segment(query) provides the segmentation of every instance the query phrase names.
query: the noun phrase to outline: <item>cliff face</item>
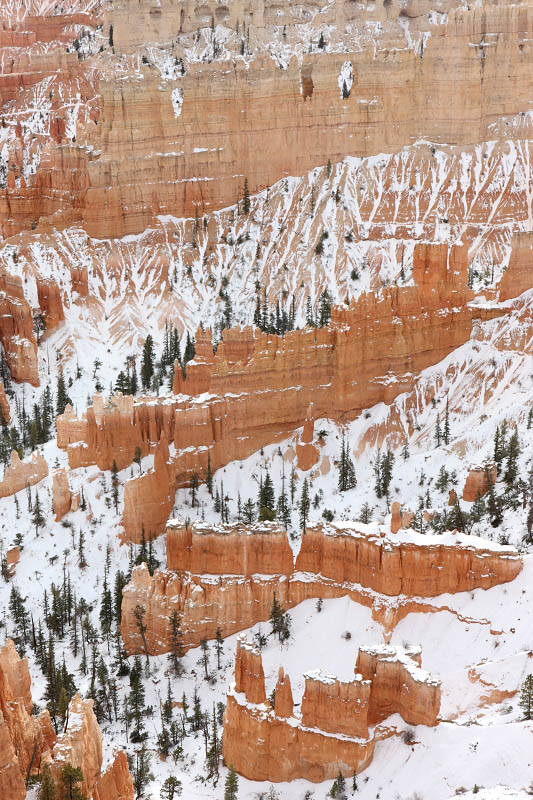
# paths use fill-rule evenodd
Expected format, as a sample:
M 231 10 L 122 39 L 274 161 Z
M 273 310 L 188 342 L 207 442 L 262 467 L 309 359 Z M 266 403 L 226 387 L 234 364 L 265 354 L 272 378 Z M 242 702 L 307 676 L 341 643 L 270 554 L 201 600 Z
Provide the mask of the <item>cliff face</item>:
M 276 690 L 275 710 L 266 700 L 261 654 L 242 639 L 238 642 L 234 682 L 228 692 L 222 747 L 225 762 L 249 779 L 279 782 L 301 778 L 317 782 L 338 776 L 339 769 L 345 777 L 365 769 L 372 760 L 375 741 L 394 733 L 392 729 L 378 727 L 369 732 L 369 725 L 375 726 L 390 714 L 400 713 L 406 721 L 435 726 L 440 708 L 440 682 L 420 668 L 420 648 L 363 648 L 359 650 L 356 669 L 358 674 L 360 663 L 365 669 L 366 675 L 356 674 L 352 682 L 339 682 L 336 678 L 316 672 L 307 674 L 300 716 L 294 715 L 291 693 L 289 709 L 286 696 L 278 711 L 278 691 L 291 682 L 281 669 Z
M 497 468 L 495 464 L 491 463 L 484 465 L 471 467 L 467 476 L 462 496 L 464 501 L 473 502 L 479 497 L 481 497 L 489 491 L 490 487 L 495 485 L 497 478 Z
M 247 533 L 245 526 L 216 526 L 210 530 L 200 522 L 187 527 L 172 522 L 167 540 L 168 562 L 176 571 L 156 571 L 152 578 L 145 565 L 136 567 L 123 593 L 121 630 L 125 647 L 130 652 L 144 652 L 133 611 L 138 604 L 145 608 L 146 640 L 150 654 L 168 652 L 170 637 L 169 617 L 174 610 L 180 615 L 185 646 L 197 646 L 202 638 L 213 639 L 218 626 L 228 636 L 269 618 L 274 593 L 285 608 L 292 607 L 309 598 L 350 596 L 353 600 L 373 608 L 373 615 L 389 631 L 411 609 L 432 610 L 417 598 L 490 587 L 513 579 L 522 569 L 522 560 L 512 548 L 490 545 L 478 538 L 455 534 L 418 536 L 411 531 L 394 535 L 355 522 L 307 529 L 293 570 L 287 572 L 289 555 L 285 531 L 276 523 L 254 525 Z M 267 570 L 273 566 L 286 570 L 275 573 Z M 252 565 L 258 570 L 250 573 Z
M 106 405 L 99 396 L 82 421 L 75 418 L 70 411 L 58 420 L 58 445 L 67 448 L 71 468 L 96 463 L 103 469 L 110 469 L 114 459 L 120 469 L 132 462 L 137 446 L 145 453 L 153 449 L 163 434 L 174 442 L 176 454 L 170 461 L 163 450 L 152 473 L 126 482 L 123 523 L 130 540 L 140 542 L 142 526 L 154 536 L 163 531 L 176 487 L 187 485 L 192 474 L 204 475 L 209 455 L 212 471 L 235 459 L 242 459 L 307 422 L 310 404 L 314 418 L 353 419 L 365 408 L 382 401 L 390 404 L 397 395 L 412 387 L 417 373 L 437 362 L 470 337 L 473 317 L 487 318 L 503 312 L 468 306 L 472 294 L 465 285 L 466 251 L 461 247 L 448 251 L 447 245 L 418 245 L 414 252 L 414 287 L 384 289 L 382 296 L 364 295 L 348 308 L 334 308 L 330 327 L 290 332 L 284 338 L 246 331 L 229 333 L 214 357 L 208 332 L 198 335 L 198 355 L 187 366 L 186 381 L 178 368 L 175 374 L 174 392 L 209 393 L 216 396 L 202 402 L 178 395 L 149 402 L 114 396 Z
M 35 386 L 39 385 L 37 354 L 37 345 L 33 331 L 33 321 L 30 307 L 25 297 L 21 280 L 3 270 L 0 273 L 0 341 L 4 349 L 6 360 L 10 370 L 12 378 L 16 381 L 26 381 Z

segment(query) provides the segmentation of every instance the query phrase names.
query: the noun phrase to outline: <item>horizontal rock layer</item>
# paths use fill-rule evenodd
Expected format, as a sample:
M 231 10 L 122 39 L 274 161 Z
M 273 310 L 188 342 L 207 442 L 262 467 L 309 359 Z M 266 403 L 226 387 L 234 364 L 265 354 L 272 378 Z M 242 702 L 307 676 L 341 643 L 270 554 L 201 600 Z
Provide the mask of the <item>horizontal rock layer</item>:
M 347 595 L 357 602 L 372 607 L 374 616 L 389 630 L 410 610 L 432 610 L 421 598 L 490 587 L 513 579 L 522 570 L 522 560 L 512 548 L 487 545 L 482 539 L 460 535 L 418 537 L 411 532 L 398 537 L 369 529 L 357 523 L 310 528 L 304 538 L 292 574 L 268 573 L 273 553 L 282 552 L 281 542 L 287 534 L 275 523 L 254 527 L 245 544 L 249 552 L 257 547 L 257 554 L 241 563 L 254 564 L 260 571 L 251 575 L 237 564 L 243 552 L 244 526 L 217 526 L 206 536 L 204 524 L 190 527 L 190 533 L 172 523 L 167 544 L 176 571 L 156 571 L 152 578 L 145 566 L 134 568 L 131 582 L 124 588 L 122 608 L 122 636 L 128 652 L 143 652 L 144 647 L 134 615 L 135 606 L 145 607 L 146 640 L 149 653 L 156 654 L 169 651 L 170 617 L 174 610 L 180 614 L 185 646 L 197 646 L 202 638 L 213 639 L 219 626 L 225 637 L 269 618 L 274 594 L 285 608 L 293 607 L 308 598 L 329 598 Z M 198 571 L 194 573 L 179 565 L 183 544 L 189 541 L 189 552 L 183 556 L 183 564 L 193 562 Z M 226 557 L 219 563 L 206 548 L 210 541 L 215 554 L 225 549 Z M 222 573 L 224 563 L 232 566 L 232 573 Z M 264 545 L 269 534 L 273 540 L 271 548 Z

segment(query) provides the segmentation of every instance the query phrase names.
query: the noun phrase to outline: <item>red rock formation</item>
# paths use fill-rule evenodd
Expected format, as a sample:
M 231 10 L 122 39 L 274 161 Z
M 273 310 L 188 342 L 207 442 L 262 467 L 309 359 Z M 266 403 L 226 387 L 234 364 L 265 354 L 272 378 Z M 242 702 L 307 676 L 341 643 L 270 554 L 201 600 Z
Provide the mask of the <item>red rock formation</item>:
M 432 726 L 437 724 L 440 707 L 441 691 L 440 682 L 421 669 L 421 647 L 404 648 L 386 645 L 374 647 L 368 646 L 359 648 L 355 671 L 371 684 L 368 711 L 368 723 L 373 726 L 395 713 L 399 713 L 407 723 L 415 725 L 421 724 Z
M 406 529 L 410 528 L 415 517 L 415 514 L 408 509 L 402 510 L 401 505 L 398 501 L 392 502 L 391 517 L 391 528 L 390 526 L 391 533 L 396 533 L 401 529 Z
M 2 381 L 0 381 L 0 408 L 6 423 L 9 424 L 11 420 L 11 414 L 10 410 L 9 403 L 4 390 L 4 386 Z
M 345 777 L 366 769 L 372 758 L 375 741 L 392 734 L 392 730 L 379 725 L 369 733 L 368 726 L 380 723 L 390 713 L 399 713 L 410 723 L 435 725 L 440 708 L 440 682 L 419 668 L 420 650 L 382 647 L 360 649 L 357 662 L 368 672 L 368 676 L 357 674 L 352 682 L 340 682 L 333 677 L 312 673 L 306 676 L 301 717 L 294 715 L 289 681 L 280 668 L 274 710 L 265 701 L 265 687 L 260 653 L 239 639 L 235 672 L 236 680 L 228 691 L 222 747 L 225 763 L 233 765 L 237 772 L 252 780 L 280 782 L 302 778 L 316 782 L 337 776 L 340 769 Z M 253 653 L 254 678 L 252 684 L 241 678 L 243 653 Z M 278 713 L 278 694 L 288 682 L 289 695 L 282 696 Z M 254 702 L 252 695 L 260 698 Z
M 496 482 L 497 478 L 497 467 L 492 462 L 484 465 L 471 467 L 466 480 L 462 496 L 464 501 L 473 502 L 479 497 L 485 495 Z
M 319 729 L 332 734 L 339 734 L 355 738 L 368 738 L 368 724 L 367 720 L 370 691 L 370 681 L 361 679 L 358 675 L 353 681 L 343 682 L 331 676 L 323 675 L 319 670 L 305 675 L 305 688 L 301 708 L 301 714 L 302 724 L 306 727 Z
M 518 296 L 533 286 L 532 263 L 533 265 L 533 233 L 530 231 L 518 232 L 513 233 L 511 254 L 508 267 L 504 273 L 500 283 L 499 292 L 499 297 L 500 301 L 505 301 Z
M 278 678 L 275 690 L 275 703 L 274 708 L 276 716 L 288 718 L 293 716 L 294 704 L 290 679 L 289 674 L 286 675 L 282 667 L 280 667 L 278 673 Z
M 45 280 L 39 277 L 37 280 L 38 302 L 44 317 L 47 331 L 51 331 L 57 327 L 65 319 L 60 290 L 56 282 L 52 280 Z
M 83 771 L 84 780 L 80 787 L 83 793 L 90 797 L 100 775 L 102 760 L 102 748 L 101 733 L 93 709 L 93 700 L 83 700 L 78 693 L 72 699 L 69 706 L 68 729 L 59 736 L 51 754 L 51 765 L 52 774 L 57 777 L 63 764 L 69 763 Z
M 293 556 L 285 530 L 277 522 L 263 522 L 250 525 L 222 525 L 212 526 L 199 521 L 187 525 L 177 520 L 171 520 L 167 528 L 166 548 L 168 569 L 198 574 L 236 574 L 248 576 L 254 574 L 278 574 L 291 575 L 293 571 Z
M 58 420 L 58 445 L 67 447 L 70 467 L 96 463 L 103 469 L 110 469 L 114 459 L 120 469 L 131 463 L 137 446 L 145 453 L 154 448 L 163 430 L 177 451 L 169 464 L 166 458 L 152 477 L 142 476 L 126 484 L 123 522 L 128 538 L 140 542 L 142 525 L 155 536 L 163 531 L 176 488 L 187 485 L 192 474 L 203 475 L 210 455 L 212 471 L 235 459 L 244 459 L 263 446 L 279 440 L 302 425 L 313 402 L 313 416 L 342 420 L 356 417 L 363 409 L 381 401 L 390 402 L 414 382 L 414 374 L 441 359 L 470 337 L 473 316 L 489 317 L 501 313 L 495 309 L 471 308 L 467 303 L 472 295 L 464 283 L 466 252 L 464 248 L 447 249 L 445 245 L 417 245 L 414 257 L 414 275 L 417 286 L 384 289 L 381 297 L 364 295 L 348 308 L 333 308 L 331 327 L 292 332 L 282 338 L 249 331 L 230 335 L 227 346 L 213 355 L 208 333 L 198 333 L 198 349 L 194 362 L 188 363 L 186 380 L 177 369 L 174 388 L 176 392 L 207 392 L 216 395 L 202 402 L 179 396 L 134 402 L 129 398 L 112 398 L 106 406 L 99 396 L 87 412 L 85 426 L 69 414 Z M 245 360 L 234 361 L 233 350 Z
M 168 541 L 168 560 L 178 572 L 158 571 L 151 577 L 145 565 L 136 567 L 123 593 L 121 630 L 127 652 L 144 652 L 144 647 L 134 615 L 135 606 L 142 605 L 145 609 L 146 638 L 149 654 L 168 652 L 170 637 L 169 619 L 174 610 L 180 615 L 185 646 L 197 646 L 202 638 L 213 639 L 218 626 L 225 637 L 269 618 L 274 593 L 285 608 L 294 607 L 305 599 L 349 596 L 356 602 L 372 607 L 375 618 L 389 631 L 411 610 L 432 610 L 432 606 L 410 599 L 490 587 L 513 579 L 522 570 L 522 560 L 512 548 L 492 544 L 478 538 L 449 533 L 443 536 L 419 535 L 409 532 L 388 535 L 375 527 L 352 522 L 307 529 L 293 572 L 287 573 L 288 543 L 282 544 L 286 534 L 277 523 L 255 526 L 247 537 L 242 526 L 214 526 L 209 534 L 201 523 L 186 528 L 173 521 Z M 269 534 L 273 544 L 265 544 Z M 252 566 L 259 570 L 255 573 L 249 572 Z M 227 565 L 231 572 L 222 574 Z M 281 570 L 270 573 L 267 568 Z
M 28 486 L 32 486 L 39 482 L 44 478 L 48 476 L 48 465 L 42 454 L 39 450 L 33 452 L 28 461 L 21 461 L 17 452 L 14 449 L 11 454 L 11 459 L 10 466 L 5 469 L 3 478 L 0 482 L 0 498 L 6 497 L 15 494 Z
M 11 548 L 7 551 L 6 558 L 6 562 L 9 576 L 12 578 L 16 571 L 16 566 L 20 559 L 20 548 L 16 546 Z
M 265 703 L 266 699 L 264 671 L 263 670 L 261 654 L 254 646 L 247 642 L 246 636 L 238 638 L 235 665 L 235 690 L 240 693 L 244 694 L 248 702 L 255 704 L 260 704 Z
M 133 781 L 130 773 L 126 754 L 121 749 L 115 753 L 114 758 L 105 771 L 98 780 L 93 791 L 93 800 L 133 800 L 134 794 Z
M 19 659 L 13 643 L 9 638 L 0 652 L 0 741 L 3 745 L 0 749 L 0 789 L 13 792 L 13 797 L 25 797 L 25 782 L 28 775 L 38 767 L 42 752 L 52 744 L 55 737 L 51 729 L 49 714 L 45 712 L 39 719 L 30 715 L 32 704 L 29 670 L 27 659 Z M 0 793 L 0 797 L 11 797 L 11 795 Z M 20 795 L 21 787 L 24 787 L 24 793 Z
M 55 469 L 52 474 L 53 478 L 52 489 L 53 506 L 56 522 L 60 521 L 71 509 L 71 501 L 72 497 L 69 487 L 67 473 L 66 469 Z
M 4 271 L 0 271 L 0 341 L 3 346 L 12 378 L 16 381 L 26 381 L 35 386 L 39 385 L 37 354 L 37 346 L 33 332 L 33 320 L 30 307 L 24 296 L 21 279 Z

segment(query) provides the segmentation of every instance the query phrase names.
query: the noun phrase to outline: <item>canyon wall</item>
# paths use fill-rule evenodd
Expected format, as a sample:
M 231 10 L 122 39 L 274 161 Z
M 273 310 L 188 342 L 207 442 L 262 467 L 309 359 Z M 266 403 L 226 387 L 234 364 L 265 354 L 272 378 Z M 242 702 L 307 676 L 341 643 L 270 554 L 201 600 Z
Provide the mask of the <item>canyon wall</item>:
M 134 790 L 132 777 L 130 773 L 127 758 L 124 751 L 119 750 L 115 755 L 113 760 L 98 780 L 94 788 L 93 795 L 93 800 L 133 800 L 134 796 Z
M 410 724 L 436 725 L 440 706 L 440 682 L 420 668 L 420 648 L 394 648 L 390 647 L 360 648 L 353 681 L 344 682 L 316 671 L 305 675 L 305 688 L 301 706 L 301 716 L 296 715 L 292 706 L 292 696 L 281 705 L 284 713 L 278 713 L 278 695 L 290 681 L 281 668 L 276 688 L 274 710 L 266 699 L 265 683 L 260 652 L 240 636 L 237 645 L 235 681 L 228 690 L 222 747 L 225 762 L 249 779 L 278 782 L 303 778 L 316 782 L 337 777 L 339 770 L 346 777 L 365 769 L 372 760 L 375 742 L 395 732 L 379 725 L 390 714 L 398 713 Z M 360 663 L 367 674 L 359 674 Z
M 339 421 L 355 418 L 362 410 L 382 401 L 390 404 L 397 395 L 412 387 L 418 372 L 439 361 L 470 337 L 473 319 L 489 319 L 502 313 L 498 308 L 469 305 L 472 294 L 465 284 L 467 248 L 420 244 L 415 247 L 413 275 L 415 286 L 385 288 L 380 296 L 364 294 L 347 308 L 334 307 L 330 327 L 290 332 L 284 338 L 250 330 L 227 332 L 214 357 L 208 332 L 198 333 L 196 358 L 187 365 L 187 378 L 176 368 L 173 396 L 146 400 L 115 396 L 105 403 L 99 395 L 80 421 L 69 410 L 58 421 L 58 445 L 67 449 L 70 468 L 96 463 L 102 469 L 110 469 L 114 459 L 120 470 L 131 463 L 138 447 L 143 454 L 153 450 L 162 435 L 174 443 L 175 453 L 170 459 L 164 446 L 152 473 L 129 480 L 125 486 L 123 523 L 129 540 L 140 542 L 142 527 L 154 537 L 163 531 L 176 488 L 187 485 L 194 472 L 202 479 L 210 457 L 212 472 L 235 459 L 244 459 L 263 446 L 279 440 L 308 420 L 310 405 L 315 419 L 326 417 Z M 209 391 L 207 400 L 200 396 Z
M 217 525 L 210 529 L 201 522 L 187 526 L 172 521 L 167 541 L 167 560 L 173 569 L 156 570 L 152 577 L 144 564 L 134 568 L 131 581 L 123 591 L 121 631 L 127 652 L 144 652 L 144 645 L 133 613 L 137 605 L 145 608 L 146 640 L 149 654 L 168 653 L 170 638 L 170 618 L 174 610 L 180 615 L 185 647 L 198 646 L 202 638 L 213 639 L 219 626 L 224 637 L 269 619 L 274 593 L 284 608 L 294 607 L 306 599 L 348 596 L 355 601 L 372 608 L 373 615 L 389 632 L 410 610 L 434 611 L 422 598 L 489 587 L 512 580 L 522 570 L 522 560 L 513 548 L 496 545 L 475 537 L 453 533 L 421 536 L 409 530 L 393 534 L 359 523 L 341 523 L 308 528 L 292 571 L 269 572 L 272 566 L 286 570 L 289 556 L 287 535 L 278 523 L 263 523 L 252 526 L 248 534 L 245 526 Z M 258 569 L 256 573 L 249 572 L 252 565 Z

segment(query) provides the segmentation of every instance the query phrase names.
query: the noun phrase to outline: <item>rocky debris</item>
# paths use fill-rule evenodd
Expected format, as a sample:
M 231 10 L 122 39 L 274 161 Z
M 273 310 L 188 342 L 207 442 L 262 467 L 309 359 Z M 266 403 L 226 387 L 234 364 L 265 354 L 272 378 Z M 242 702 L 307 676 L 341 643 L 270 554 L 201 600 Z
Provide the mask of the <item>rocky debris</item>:
M 28 461 L 21 461 L 17 451 L 13 450 L 11 453 L 11 459 L 10 464 L 5 470 L 3 478 L 0 482 L 0 498 L 8 497 L 24 489 L 28 486 L 33 486 L 48 476 L 49 472 L 48 465 L 42 454 L 39 450 L 34 451 Z

